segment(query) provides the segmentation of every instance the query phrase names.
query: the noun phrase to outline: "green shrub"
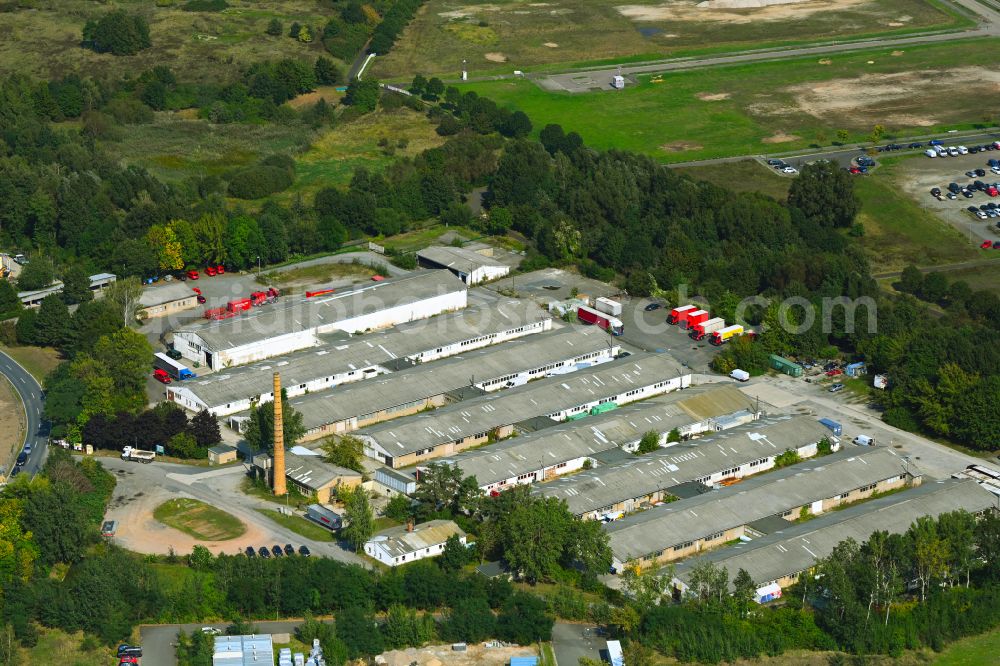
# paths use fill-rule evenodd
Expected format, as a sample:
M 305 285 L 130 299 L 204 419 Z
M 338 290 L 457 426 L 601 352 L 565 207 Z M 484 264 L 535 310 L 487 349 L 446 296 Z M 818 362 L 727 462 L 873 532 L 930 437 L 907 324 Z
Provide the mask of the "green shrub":
M 272 166 L 258 165 L 239 170 L 230 174 L 228 192 L 230 196 L 242 199 L 258 199 L 286 189 L 291 186 L 293 179 L 286 169 Z
M 224 0 L 190 0 L 181 7 L 182 10 L 190 12 L 219 12 L 229 7 L 228 3 Z

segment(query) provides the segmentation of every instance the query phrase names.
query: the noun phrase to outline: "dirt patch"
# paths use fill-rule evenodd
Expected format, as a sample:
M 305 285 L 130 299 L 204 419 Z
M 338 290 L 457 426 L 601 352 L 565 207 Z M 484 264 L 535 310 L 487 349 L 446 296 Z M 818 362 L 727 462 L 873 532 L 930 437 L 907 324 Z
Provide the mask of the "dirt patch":
M 831 60 L 833 59 L 825 58 L 824 59 L 820 59 L 817 64 L 826 65 L 831 65 L 833 61 Z
M 449 666 L 503 666 L 509 663 L 512 657 L 537 655 L 536 651 L 529 647 L 500 647 L 488 648 L 483 644 L 469 644 L 465 652 L 454 652 L 450 645 L 428 646 L 421 648 L 411 648 L 387 652 L 375 658 L 376 664 L 387 666 L 409 666 L 413 664 L 420 666 L 441 666 L 445 663 Z
M 289 106 L 297 109 L 314 105 L 321 99 L 325 100 L 328 103 L 336 103 L 343 96 L 342 93 L 338 92 L 334 86 L 322 86 L 312 92 L 300 95 L 296 97 L 288 102 Z
M 6 377 L 0 375 L 0 479 L 6 478 L 6 473 L 13 467 L 24 440 L 24 414 L 19 397 Z
M 894 50 L 896 51 L 892 51 L 890 55 L 895 57 L 902 56 L 905 52 L 900 50 Z
M 487 60 L 491 62 L 502 63 L 507 62 L 507 57 L 503 53 L 497 52 L 490 52 L 483 55 Z
M 1000 94 L 1000 72 L 982 68 L 955 68 L 944 70 L 924 70 L 895 73 L 866 74 L 855 78 L 813 82 L 787 87 L 782 90 L 793 95 L 793 103 L 782 108 L 770 109 L 761 104 L 755 109 L 765 115 L 781 115 L 798 112 L 824 119 L 839 117 L 864 122 L 869 122 L 873 109 L 882 109 L 879 121 L 892 126 L 910 125 L 927 126 L 938 124 L 938 119 L 926 113 L 926 98 L 947 97 L 949 85 L 942 88 L 942 82 L 956 82 L 952 85 L 972 86 L 982 91 L 984 98 Z
M 542 45 L 548 48 L 557 48 L 560 46 L 556 43 L 552 42 L 546 42 Z
M 700 144 L 683 141 L 678 141 L 660 145 L 660 149 L 669 152 L 681 152 L 693 150 L 699 150 L 704 147 Z
M 699 100 L 706 101 L 719 101 L 728 99 L 732 95 L 729 93 L 711 93 L 703 92 L 696 95 Z
M 769 137 L 762 139 L 762 143 L 773 144 L 782 143 L 800 140 L 800 136 L 792 134 L 788 134 L 780 131 Z
M 773 21 L 802 19 L 816 13 L 838 11 L 859 5 L 866 4 L 869 0 L 829 0 L 824 2 L 817 0 L 705 0 L 700 2 L 686 1 L 673 2 L 656 5 L 623 5 L 614 7 L 623 16 L 637 22 L 693 21 L 698 22 L 710 21 L 741 24 L 746 24 L 758 21 Z

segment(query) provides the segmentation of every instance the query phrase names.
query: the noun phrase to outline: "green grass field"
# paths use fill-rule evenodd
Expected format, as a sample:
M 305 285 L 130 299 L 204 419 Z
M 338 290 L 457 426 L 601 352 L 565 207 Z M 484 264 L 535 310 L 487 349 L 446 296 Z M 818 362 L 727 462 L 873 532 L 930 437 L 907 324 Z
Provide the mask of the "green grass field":
M 134 75 L 158 65 L 167 65 L 184 80 L 217 81 L 236 75 L 243 66 L 260 60 L 293 57 L 313 60 L 325 51 L 319 39 L 305 45 L 286 35 L 293 20 L 321 31 L 332 11 L 316 0 L 228 0 L 230 7 L 222 12 L 188 12 L 180 9 L 184 0 L 176 0 L 162 8 L 150 0 L 118 0 L 113 6 L 86 0 L 60 0 L 56 2 L 33 2 L 31 7 L 5 11 L 0 22 L 0 74 L 14 72 L 48 78 L 59 77 L 72 72 L 96 77 Z M 143 15 L 149 23 L 152 47 L 134 56 L 124 57 L 96 53 L 80 46 L 82 28 L 88 19 L 99 17 L 116 7 Z M 264 32 L 272 17 L 284 22 L 285 35 L 271 37 Z M 19 3 L 5 3 L 13 7 Z
M 675 170 L 696 180 L 701 180 L 709 182 L 732 191 L 742 192 L 757 191 L 783 201 L 787 196 L 792 179 L 781 175 L 753 160 L 747 160 L 739 162 L 693 167 L 679 167 Z
M 157 521 L 200 540 L 207 541 L 224 541 L 237 538 L 246 532 L 246 527 L 238 518 L 198 500 L 182 498 L 167 501 L 157 507 L 153 514 Z
M 451 0 L 429 0 L 387 56 L 375 60 L 372 71 L 377 76 L 408 79 L 415 73 L 457 75 L 465 58 L 473 75 L 519 70 L 533 70 L 598 63 L 617 64 L 624 62 L 822 41 L 911 33 L 934 29 L 958 29 L 973 23 L 936 0 L 835 0 L 803 6 L 783 5 L 759 8 L 723 9 L 693 2 L 645 2 L 621 5 L 593 0 L 577 0 L 573 3 L 512 0 L 473 4 Z
M 19 345 L 12 347 L 0 344 L 0 350 L 15 360 L 22 366 L 41 384 L 46 376 L 61 363 L 62 359 L 58 351 L 52 348 Z
M 1000 663 L 1000 629 L 988 633 L 960 640 L 950 645 L 931 662 L 935 666 L 983 666 Z
M 568 131 L 578 131 L 588 145 L 598 149 L 617 148 L 650 154 L 668 163 L 744 154 L 765 154 L 831 144 L 840 128 L 850 132 L 849 144 L 864 140 L 876 123 L 884 126 L 890 136 L 921 134 L 989 125 L 996 122 L 996 111 L 983 102 L 993 94 L 996 76 L 985 71 L 1000 64 L 1000 39 L 986 39 L 911 48 L 904 51 L 878 50 L 833 56 L 829 59 L 804 59 L 673 72 L 657 77 L 641 76 L 638 83 L 623 90 L 575 94 L 547 92 L 525 79 L 470 83 L 463 86 L 508 107 L 526 111 L 537 132 L 548 123 L 559 123 Z
M 870 175 L 856 180 L 856 191 L 863 204 L 858 219 L 865 227 L 865 236 L 859 240 L 869 256 L 873 273 L 900 270 L 908 264 L 926 266 L 967 261 L 981 258 L 977 249 L 970 245 L 965 236 L 930 211 L 921 206 L 902 190 L 900 183 L 901 162 L 890 160 Z
M 967 282 L 974 291 L 981 290 L 989 290 L 1000 293 L 1000 263 L 971 268 L 945 272 L 944 274 L 950 283 L 961 280 Z
M 276 523 L 304 537 L 315 541 L 328 542 L 336 541 L 336 537 L 331 531 L 304 518 L 296 515 L 290 516 L 281 513 L 275 510 L 267 509 L 257 509 L 257 511 Z

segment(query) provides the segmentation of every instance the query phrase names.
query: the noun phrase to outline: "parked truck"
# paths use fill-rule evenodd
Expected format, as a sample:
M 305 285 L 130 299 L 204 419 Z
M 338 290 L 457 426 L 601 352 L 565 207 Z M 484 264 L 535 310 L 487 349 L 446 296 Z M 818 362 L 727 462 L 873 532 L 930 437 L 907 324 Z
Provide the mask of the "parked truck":
M 679 324 L 682 320 L 686 313 L 697 310 L 697 306 L 693 305 L 684 305 L 672 309 L 667 319 L 667 323 L 674 325 Z
M 259 306 L 268 303 L 275 303 L 280 295 L 277 289 L 270 287 L 265 291 L 252 292 L 250 296 L 251 304 L 254 306 Z
M 712 318 L 695 325 L 691 329 L 690 337 L 697 341 L 703 340 L 706 336 L 711 334 L 726 327 L 725 319 L 721 318 Z
M 604 297 L 600 297 L 595 300 L 595 309 L 603 313 L 616 317 L 620 316 L 622 313 L 622 305 L 618 302 Z
M 226 309 L 234 313 L 238 313 L 250 310 L 252 306 L 252 300 L 249 298 L 242 298 L 238 299 L 234 299 L 226 304 Z
M 828 418 L 819 418 L 819 423 L 830 429 L 833 434 L 838 437 L 842 435 L 842 426 L 840 423 Z
M 733 338 L 743 335 L 745 329 L 740 325 L 732 325 L 713 332 L 710 340 L 710 344 L 717 346 L 724 344 Z
M 145 451 L 132 446 L 125 446 L 120 457 L 124 460 L 130 460 L 140 462 L 146 464 L 151 463 L 155 459 L 156 453 L 153 451 Z
M 623 335 L 624 330 L 624 325 L 620 320 L 612 316 L 589 307 L 580 305 L 577 311 L 578 318 L 582 323 L 597 325 L 615 336 Z
M 154 354 L 154 369 L 164 371 L 174 379 L 185 380 L 196 378 L 196 374 L 182 364 L 166 355 L 165 353 L 159 352 Z
M 682 328 L 687 329 L 691 329 L 696 325 L 708 320 L 711 317 L 707 311 L 699 309 L 691 312 L 685 317 L 682 324 Z

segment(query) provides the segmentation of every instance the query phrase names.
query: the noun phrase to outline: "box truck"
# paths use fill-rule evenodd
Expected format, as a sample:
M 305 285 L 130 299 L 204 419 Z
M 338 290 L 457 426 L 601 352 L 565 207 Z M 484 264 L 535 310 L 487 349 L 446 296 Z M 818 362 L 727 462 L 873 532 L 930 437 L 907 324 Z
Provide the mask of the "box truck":
M 704 310 L 697 310 L 691 312 L 685 316 L 682 324 L 682 328 L 687 329 L 691 329 L 696 325 L 708 320 L 710 316 L 708 312 Z
M 672 309 L 667 318 L 667 323 L 675 325 L 681 322 L 685 314 L 699 309 L 694 305 L 684 305 Z
M 154 354 L 154 369 L 163 371 L 175 379 L 184 380 L 196 378 L 194 373 L 182 364 L 163 353 L 159 352 Z
M 595 300 L 595 309 L 606 314 L 616 317 L 620 316 L 622 313 L 622 305 L 618 302 L 604 297 L 600 297 Z
M 725 319 L 719 318 L 712 318 L 695 325 L 691 329 L 690 337 L 698 342 L 712 333 L 726 327 Z
M 743 334 L 745 329 L 740 325 L 732 325 L 713 332 L 710 341 L 711 345 L 719 346 L 727 342 L 731 339 L 739 336 Z
M 624 325 L 619 319 L 586 306 L 579 306 L 577 311 L 578 319 L 584 323 L 597 325 L 606 330 L 614 336 L 622 335 L 624 329 Z

